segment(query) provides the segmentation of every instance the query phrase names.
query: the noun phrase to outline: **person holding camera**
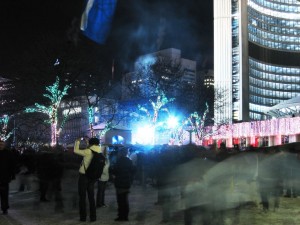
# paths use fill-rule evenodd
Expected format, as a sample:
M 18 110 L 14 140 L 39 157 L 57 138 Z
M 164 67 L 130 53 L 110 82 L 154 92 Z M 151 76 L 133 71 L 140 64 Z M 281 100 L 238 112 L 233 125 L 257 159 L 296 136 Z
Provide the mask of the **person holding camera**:
M 90 219 L 91 222 L 96 221 L 96 208 L 94 194 L 94 186 L 97 180 L 98 179 L 91 179 L 85 175 L 86 171 L 86 170 L 89 166 L 93 157 L 93 151 L 98 153 L 102 152 L 101 151 L 100 145 L 99 147 L 100 142 L 98 138 L 92 137 L 94 138 L 87 139 L 83 139 L 87 142 L 87 147 L 84 149 L 80 149 L 80 144 L 81 140 L 80 138 L 75 141 L 74 149 L 74 153 L 79 155 L 83 157 L 83 158 L 79 171 L 78 189 L 79 195 L 79 207 L 80 221 L 86 221 L 87 214 L 86 205 L 86 193 L 89 201 Z

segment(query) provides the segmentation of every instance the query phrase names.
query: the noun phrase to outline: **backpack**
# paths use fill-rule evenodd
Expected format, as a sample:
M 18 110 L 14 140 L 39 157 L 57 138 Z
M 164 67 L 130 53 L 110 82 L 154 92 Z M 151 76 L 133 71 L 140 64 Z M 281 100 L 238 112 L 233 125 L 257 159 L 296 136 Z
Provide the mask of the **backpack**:
M 93 180 L 98 179 L 101 177 L 103 170 L 103 169 L 105 165 L 105 158 L 103 154 L 101 153 L 96 152 L 92 150 L 91 149 L 93 156 L 89 165 L 87 169 L 85 167 L 85 175 L 89 178 Z

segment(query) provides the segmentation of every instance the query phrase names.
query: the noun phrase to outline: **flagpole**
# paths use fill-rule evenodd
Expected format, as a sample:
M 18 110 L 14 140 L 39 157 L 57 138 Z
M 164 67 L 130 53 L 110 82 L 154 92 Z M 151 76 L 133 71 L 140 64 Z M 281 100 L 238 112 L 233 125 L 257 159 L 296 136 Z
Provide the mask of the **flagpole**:
M 112 82 L 114 79 L 114 58 L 112 61 Z

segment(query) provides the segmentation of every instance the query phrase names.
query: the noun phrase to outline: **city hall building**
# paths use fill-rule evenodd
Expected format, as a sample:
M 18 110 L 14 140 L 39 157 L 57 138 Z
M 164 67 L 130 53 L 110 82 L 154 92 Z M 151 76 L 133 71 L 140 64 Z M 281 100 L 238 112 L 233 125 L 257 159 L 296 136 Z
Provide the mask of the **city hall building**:
M 215 120 L 216 124 L 220 124 L 271 119 L 271 115 L 267 113 L 275 106 L 290 99 L 295 98 L 300 94 L 300 2 L 296 0 L 214 0 L 214 68 L 215 92 L 224 98 L 218 98 L 222 103 L 215 101 Z

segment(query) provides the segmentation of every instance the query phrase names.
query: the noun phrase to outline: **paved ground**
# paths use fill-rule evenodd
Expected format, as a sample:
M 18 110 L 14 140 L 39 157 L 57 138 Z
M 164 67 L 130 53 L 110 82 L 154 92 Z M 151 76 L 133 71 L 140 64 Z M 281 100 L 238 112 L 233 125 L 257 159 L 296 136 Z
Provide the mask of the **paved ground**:
M 78 209 L 77 186 L 77 171 L 66 171 L 62 185 L 62 191 L 63 195 L 61 201 L 56 201 L 54 194 L 48 196 L 52 201 L 44 203 L 39 202 L 39 197 L 37 181 L 33 176 L 31 179 L 32 183 L 31 190 L 27 190 L 23 192 L 17 192 L 18 188 L 18 179 L 11 183 L 10 204 L 9 215 L 0 215 L 0 225 L 82 225 L 91 222 L 79 222 Z M 115 222 L 117 207 L 115 197 L 115 191 L 112 184 L 107 188 L 106 197 L 107 208 L 101 208 L 97 209 L 97 221 L 90 224 L 112 225 L 116 224 L 141 225 L 158 225 L 161 221 L 161 205 L 155 205 L 157 198 L 157 190 L 150 186 L 144 188 L 138 185 L 133 185 L 130 197 L 130 205 L 131 209 L 129 218 L 130 222 Z M 300 225 L 300 198 L 281 198 L 281 205 L 279 211 L 275 212 L 271 211 L 267 213 L 263 213 L 259 204 L 255 207 L 251 207 L 243 209 L 239 217 L 239 222 L 234 223 L 228 219 L 225 222 L 226 225 L 294 225 Z M 171 221 L 164 224 L 171 225 L 183 224 L 183 215 L 180 211 L 174 213 Z M 176 200 L 172 206 L 176 208 Z M 196 222 L 196 225 L 200 224 Z
M 36 177 L 31 177 L 31 190 L 26 190 L 23 192 L 18 192 L 18 179 L 12 182 L 10 186 L 10 207 L 8 215 L 0 215 L 0 225 L 51 225 L 68 224 L 73 225 L 86 224 L 86 222 L 79 222 L 77 188 L 77 171 L 66 171 L 64 177 L 62 184 L 62 201 L 57 201 L 54 193 L 49 193 L 50 202 L 40 202 L 39 199 L 38 185 Z M 130 207 L 131 209 L 129 219 L 131 220 L 125 224 L 159 224 L 161 217 L 161 207 L 154 204 L 157 198 L 156 190 L 150 186 L 144 188 L 139 185 L 133 185 L 130 195 Z M 117 208 L 114 185 L 110 184 L 107 189 L 106 194 L 106 200 L 107 208 L 97 208 L 97 222 L 91 223 L 92 224 L 100 224 L 104 225 L 113 224 L 118 224 L 122 223 L 113 221 L 117 216 Z

